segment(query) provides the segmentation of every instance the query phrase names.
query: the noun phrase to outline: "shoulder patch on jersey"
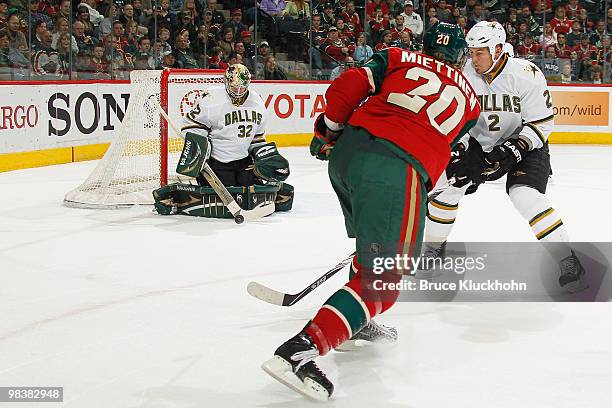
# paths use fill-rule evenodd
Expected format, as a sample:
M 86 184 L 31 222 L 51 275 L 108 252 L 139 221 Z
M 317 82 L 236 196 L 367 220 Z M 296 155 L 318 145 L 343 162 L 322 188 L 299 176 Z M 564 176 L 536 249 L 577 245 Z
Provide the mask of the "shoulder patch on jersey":
M 188 125 L 182 128 L 182 130 L 186 128 L 199 128 L 204 129 L 209 132 L 212 131 L 210 127 L 200 122 L 194 118 L 193 112 L 190 112 L 184 117 L 188 120 L 194 124 L 195 125 Z
M 533 63 L 529 63 L 528 65 L 524 67 L 524 70 L 525 72 L 533 74 L 534 79 L 535 78 L 537 73 L 539 72 L 539 70 Z

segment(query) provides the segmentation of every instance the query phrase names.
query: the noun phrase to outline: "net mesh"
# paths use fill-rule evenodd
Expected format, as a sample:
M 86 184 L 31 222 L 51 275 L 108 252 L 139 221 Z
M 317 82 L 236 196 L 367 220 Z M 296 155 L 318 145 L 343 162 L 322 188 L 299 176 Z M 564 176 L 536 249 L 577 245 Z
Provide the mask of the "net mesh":
M 168 182 L 179 181 L 175 169 L 183 144 L 183 139 L 173 134 L 171 130 L 166 131 L 166 126 L 158 111 L 156 100 L 161 103 L 175 123 L 180 126 L 180 115 L 186 114 L 193 105 L 194 101 L 205 92 L 207 88 L 224 83 L 222 73 L 191 71 L 187 73 L 170 71 L 163 75 L 163 71 L 133 71 L 130 76 L 132 89 L 128 108 L 120 129 L 104 156 L 90 175 L 80 186 L 66 194 L 64 202 L 67 206 L 86 208 L 115 208 L 140 204 L 152 204 L 153 200 L 151 192 L 162 184 L 163 176 L 166 172 Z M 161 141 L 167 131 L 167 148 L 163 149 Z M 162 95 L 167 91 L 167 101 Z M 167 161 L 167 167 L 161 165 Z

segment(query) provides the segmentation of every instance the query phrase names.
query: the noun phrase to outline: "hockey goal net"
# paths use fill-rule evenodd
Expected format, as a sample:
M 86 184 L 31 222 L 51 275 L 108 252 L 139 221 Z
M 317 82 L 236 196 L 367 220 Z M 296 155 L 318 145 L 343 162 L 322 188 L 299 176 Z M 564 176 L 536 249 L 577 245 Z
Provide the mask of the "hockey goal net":
M 127 111 L 119 131 L 115 136 L 104 156 L 90 175 L 80 186 L 66 194 L 64 204 L 71 207 L 88 208 L 116 208 L 138 204 L 153 204 L 152 191 L 172 181 L 179 181 L 175 171 L 178 158 L 183 147 L 183 139 L 174 134 L 159 112 L 155 98 L 176 125 L 180 126 L 181 117 L 189 111 L 195 100 L 209 88 L 223 83 L 223 71 L 209 70 L 187 70 L 167 69 L 162 71 L 133 71 L 130 76 L 131 84 L 131 93 Z

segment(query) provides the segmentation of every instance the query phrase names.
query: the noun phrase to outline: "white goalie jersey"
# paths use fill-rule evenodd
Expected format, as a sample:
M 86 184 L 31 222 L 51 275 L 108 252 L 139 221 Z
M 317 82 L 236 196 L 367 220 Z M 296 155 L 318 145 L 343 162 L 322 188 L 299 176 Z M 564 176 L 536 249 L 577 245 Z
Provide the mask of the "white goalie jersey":
M 266 127 L 266 109 L 262 98 L 254 91 L 250 89 L 247 99 L 239 106 L 234 106 L 224 87 L 210 88 L 207 93 L 196 100 L 192 109 L 183 118 L 181 132 L 183 136 L 188 132 L 199 134 L 204 136 L 208 135 L 212 142 L 212 151 L 211 156 L 218 161 L 226 163 L 242 159 L 248 156 L 248 149 L 252 142 L 263 141 Z
M 534 64 L 526 60 L 510 57 L 506 53 L 502 57 L 502 62 L 498 70 L 485 75 L 477 74 L 469 60 L 463 72 L 477 94 L 481 107 L 481 113 L 476 125 L 468 133 L 480 142 L 485 152 L 489 152 L 495 146 L 517 135 L 529 142 L 531 148 L 537 149 L 543 146 L 546 142 L 554 124 L 554 117 L 551 96 L 544 75 Z

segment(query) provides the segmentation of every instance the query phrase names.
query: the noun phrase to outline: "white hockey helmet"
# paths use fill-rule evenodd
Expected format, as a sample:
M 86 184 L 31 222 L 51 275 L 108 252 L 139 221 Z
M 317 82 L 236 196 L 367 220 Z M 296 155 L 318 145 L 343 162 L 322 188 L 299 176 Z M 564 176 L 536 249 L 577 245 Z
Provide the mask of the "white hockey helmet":
M 504 52 L 500 53 L 500 57 L 496 59 L 495 56 L 496 46 L 499 45 L 503 47 L 506 41 L 506 33 L 501 23 L 495 22 L 482 21 L 475 24 L 468 32 L 466 37 L 466 41 L 468 45 L 468 48 L 482 48 L 487 47 L 493 58 L 493 62 L 490 68 L 485 73 L 490 72 L 496 64 L 499 59 Z
M 510 57 L 514 57 L 514 47 L 509 43 L 504 43 L 503 46 L 503 52 L 507 53 Z
M 224 74 L 224 82 L 226 91 L 232 100 L 238 101 L 247 94 L 249 85 L 251 81 L 251 75 L 248 69 L 243 64 L 233 64 L 227 68 Z

